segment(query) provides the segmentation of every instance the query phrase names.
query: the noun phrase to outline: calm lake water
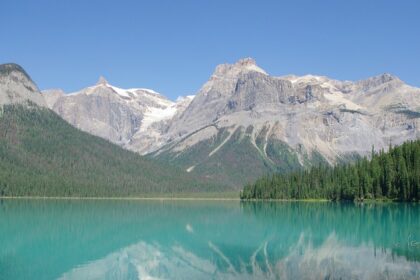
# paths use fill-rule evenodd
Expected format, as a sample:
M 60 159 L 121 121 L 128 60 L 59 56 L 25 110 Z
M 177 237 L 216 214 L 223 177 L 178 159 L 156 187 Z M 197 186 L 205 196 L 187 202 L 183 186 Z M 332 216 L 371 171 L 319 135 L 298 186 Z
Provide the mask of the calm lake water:
M 329 203 L 277 202 L 254 203 L 220 202 L 107 200 L 0 200 L 0 279 L 216 279 L 420 279 L 420 208 L 418 204 L 366 204 L 362 205 Z

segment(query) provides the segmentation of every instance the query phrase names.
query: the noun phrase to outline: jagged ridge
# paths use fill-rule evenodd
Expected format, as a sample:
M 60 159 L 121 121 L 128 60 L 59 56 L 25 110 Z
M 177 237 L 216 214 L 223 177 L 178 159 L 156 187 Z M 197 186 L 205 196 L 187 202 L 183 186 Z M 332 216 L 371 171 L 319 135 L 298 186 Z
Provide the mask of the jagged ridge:
M 407 85 L 398 78 L 389 74 L 384 74 L 361 81 L 340 81 L 316 75 L 272 77 L 252 60 L 248 58 L 233 64 L 224 64 L 217 66 L 213 74 L 193 98 L 188 98 L 178 102 L 173 102 L 150 90 L 140 89 L 121 89 L 111 85 L 106 80 L 73 94 L 45 93 L 49 106 L 70 123 L 83 130 L 102 137 L 129 149 L 181 166 L 190 172 L 215 178 L 233 165 L 232 174 L 250 174 L 270 172 L 279 168 L 286 171 L 323 162 L 332 164 L 370 153 L 372 146 L 376 149 L 386 148 L 391 144 L 396 145 L 419 138 L 420 90 Z M 256 155 L 246 160 L 251 162 L 238 161 L 227 166 L 227 153 L 231 157 L 245 155 Z M 226 180 L 239 187 L 248 177 L 233 175 Z M 234 140 L 235 131 L 242 131 L 241 141 Z M 230 136 L 219 143 L 221 131 Z M 260 166 L 260 167 L 252 169 L 253 164 Z

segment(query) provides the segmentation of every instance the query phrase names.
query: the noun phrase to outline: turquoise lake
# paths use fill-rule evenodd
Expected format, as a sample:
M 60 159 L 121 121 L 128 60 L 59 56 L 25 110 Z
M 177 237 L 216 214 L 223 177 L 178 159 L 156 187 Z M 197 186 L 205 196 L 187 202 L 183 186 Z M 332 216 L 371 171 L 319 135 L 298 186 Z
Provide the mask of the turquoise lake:
M 248 202 L 183 201 L 99 200 L 32 200 L 6 199 L 0 201 L 0 279 L 227 279 L 420 279 L 420 208 L 418 204 L 371 204 L 296 202 Z

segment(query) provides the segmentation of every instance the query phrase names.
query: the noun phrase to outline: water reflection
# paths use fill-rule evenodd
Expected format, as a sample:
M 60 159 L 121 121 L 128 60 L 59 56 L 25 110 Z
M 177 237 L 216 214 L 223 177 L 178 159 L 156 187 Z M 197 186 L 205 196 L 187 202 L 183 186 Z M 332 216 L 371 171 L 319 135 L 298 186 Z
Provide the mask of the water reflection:
M 63 274 L 59 279 L 420 279 L 420 263 L 408 261 L 405 257 L 396 257 L 386 250 L 377 252 L 372 246 L 364 245 L 358 247 L 342 246 L 333 232 L 320 247 L 315 248 L 311 242 L 302 235 L 297 243 L 289 248 L 288 255 L 281 259 L 271 259 L 267 252 L 269 243 L 265 242 L 246 260 L 240 260 L 240 266 L 233 265 L 234 261 L 230 259 L 213 242 L 208 242 L 208 249 L 216 254 L 210 259 L 202 258 L 179 245 L 169 247 L 143 242 L 130 246 L 109 255 L 104 258 L 76 268 Z M 224 262 L 224 266 L 217 265 Z
M 378 204 L 364 205 L 325 203 L 268 203 L 143 201 L 93 200 L 89 201 L 65 200 L 7 200 L 0 204 L 0 279 L 220 279 L 258 279 L 262 278 L 299 279 L 311 278 L 374 279 L 378 278 L 395 279 L 419 279 L 420 266 L 420 206 L 416 204 Z
M 280 232 L 276 232 L 277 236 L 282 234 L 282 240 L 287 239 L 290 243 L 297 239 L 299 234 L 304 231 L 313 236 L 315 245 L 320 245 L 331 232 L 335 232 L 338 238 L 348 244 L 355 246 L 366 243 L 383 250 L 389 249 L 395 254 L 403 255 L 411 260 L 420 261 L 420 243 L 416 242 L 420 239 L 420 204 L 364 204 L 342 203 L 300 203 L 288 202 L 280 203 L 274 202 L 270 203 L 254 202 L 252 203 L 242 203 L 241 207 L 245 214 L 273 227 L 285 229 Z

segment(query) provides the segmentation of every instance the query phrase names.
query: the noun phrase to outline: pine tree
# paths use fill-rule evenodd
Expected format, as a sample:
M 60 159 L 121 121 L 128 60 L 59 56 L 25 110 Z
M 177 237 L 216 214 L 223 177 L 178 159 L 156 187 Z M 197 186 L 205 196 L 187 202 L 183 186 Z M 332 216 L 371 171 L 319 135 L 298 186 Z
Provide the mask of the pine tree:
M 373 195 L 375 198 L 379 198 L 382 197 L 382 190 L 380 182 L 380 174 L 381 170 L 378 159 L 377 157 L 373 156 L 371 161 L 370 170 L 370 175 L 372 179 L 372 185 Z
M 398 165 L 397 172 L 398 176 L 397 185 L 399 196 L 399 198 L 403 201 L 407 201 L 409 197 L 409 186 L 410 186 L 409 182 L 409 178 L 406 166 L 406 164 L 402 156 L 399 156 L 398 161 Z

